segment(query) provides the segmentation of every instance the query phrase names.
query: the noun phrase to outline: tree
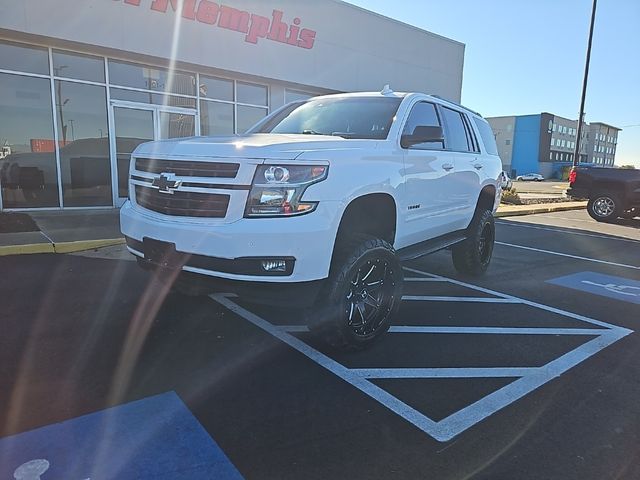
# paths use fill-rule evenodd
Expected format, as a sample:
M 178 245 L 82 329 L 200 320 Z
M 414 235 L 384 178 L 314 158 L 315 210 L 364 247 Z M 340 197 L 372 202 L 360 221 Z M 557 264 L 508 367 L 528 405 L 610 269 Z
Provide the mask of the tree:
M 623 169 L 635 169 L 635 166 L 633 165 L 622 165 L 618 168 Z

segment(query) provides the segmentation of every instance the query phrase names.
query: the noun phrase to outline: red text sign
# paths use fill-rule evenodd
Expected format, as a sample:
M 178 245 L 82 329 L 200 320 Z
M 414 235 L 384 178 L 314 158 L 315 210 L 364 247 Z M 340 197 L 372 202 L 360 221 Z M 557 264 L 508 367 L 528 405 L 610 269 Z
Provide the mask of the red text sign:
M 313 49 L 317 31 L 301 27 L 301 19 L 296 17 L 290 25 L 283 20 L 284 12 L 274 9 L 270 18 L 207 0 L 151 0 L 150 9 L 157 12 L 166 13 L 170 11 L 178 13 L 185 19 L 238 32 L 245 34 L 245 41 L 256 45 L 260 39 L 266 39 L 306 49 Z M 143 0 L 124 0 L 125 4 L 139 7 Z

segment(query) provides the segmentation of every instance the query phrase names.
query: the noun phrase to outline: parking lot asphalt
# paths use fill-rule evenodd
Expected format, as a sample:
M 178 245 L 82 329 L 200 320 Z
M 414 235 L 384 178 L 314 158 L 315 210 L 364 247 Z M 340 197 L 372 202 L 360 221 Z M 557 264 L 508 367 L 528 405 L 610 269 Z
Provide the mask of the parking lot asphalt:
M 447 250 L 405 265 L 405 295 L 397 321 L 389 333 L 368 351 L 347 354 L 332 351 L 315 340 L 292 311 L 251 305 L 240 298 L 218 295 L 194 299 L 169 294 L 149 273 L 140 270 L 119 247 L 78 255 L 37 255 L 0 258 L 2 305 L 0 312 L 0 477 L 10 479 L 20 464 L 47 459 L 50 478 L 215 478 L 285 478 L 575 479 L 640 479 L 640 288 L 640 219 L 609 225 L 594 222 L 582 211 L 497 219 L 497 243 L 489 272 L 482 278 L 457 276 Z M 96 447 L 87 448 L 87 439 L 96 437 Z

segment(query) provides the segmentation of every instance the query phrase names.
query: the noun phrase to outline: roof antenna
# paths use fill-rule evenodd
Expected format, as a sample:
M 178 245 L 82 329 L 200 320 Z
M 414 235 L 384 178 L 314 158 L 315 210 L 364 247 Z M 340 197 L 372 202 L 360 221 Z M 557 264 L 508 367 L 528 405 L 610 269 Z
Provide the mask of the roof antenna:
M 382 95 L 389 95 L 394 93 L 395 92 L 391 89 L 389 84 L 386 84 L 383 88 L 381 92 Z

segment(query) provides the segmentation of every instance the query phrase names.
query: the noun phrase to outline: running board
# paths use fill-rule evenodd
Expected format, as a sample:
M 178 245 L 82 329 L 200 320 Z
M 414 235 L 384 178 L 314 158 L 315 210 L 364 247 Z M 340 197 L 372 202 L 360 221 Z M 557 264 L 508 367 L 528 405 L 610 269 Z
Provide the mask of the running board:
M 467 238 L 465 230 L 461 230 L 415 244 L 398 250 L 397 254 L 401 261 L 409 261 L 438 251 L 459 243 Z

